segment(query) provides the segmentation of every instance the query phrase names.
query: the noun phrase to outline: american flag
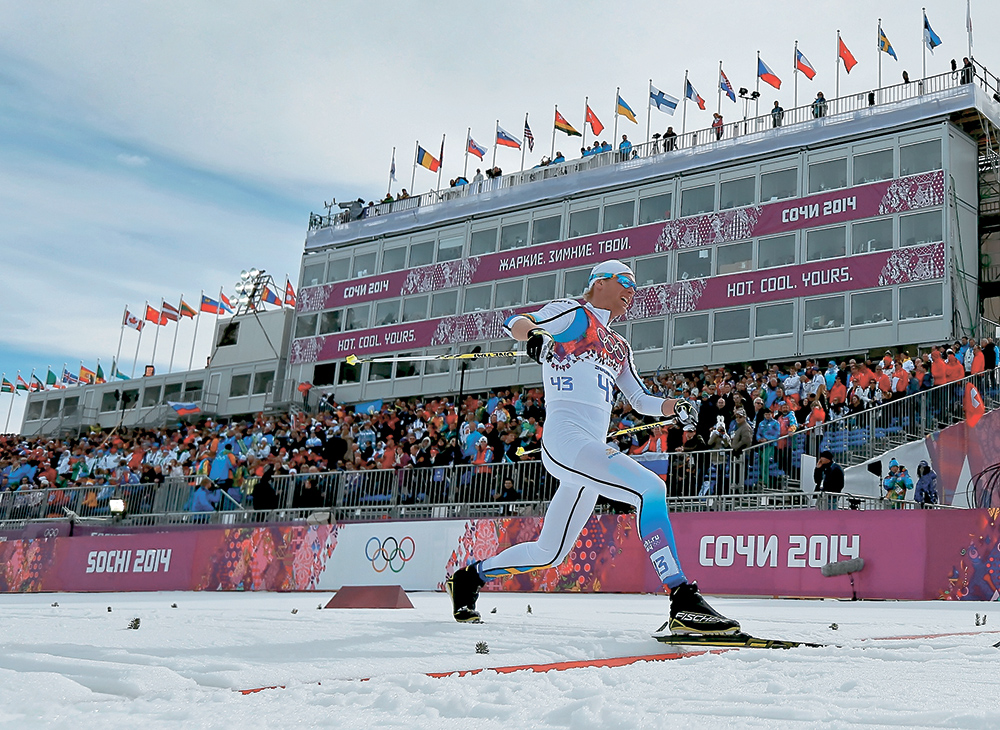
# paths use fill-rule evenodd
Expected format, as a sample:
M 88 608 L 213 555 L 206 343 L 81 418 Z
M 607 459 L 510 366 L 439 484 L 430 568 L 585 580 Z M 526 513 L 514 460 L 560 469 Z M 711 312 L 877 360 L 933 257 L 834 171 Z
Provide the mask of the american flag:
M 524 139 L 527 144 L 529 151 L 533 151 L 534 139 L 533 135 L 528 124 L 528 119 L 526 114 L 524 129 Z

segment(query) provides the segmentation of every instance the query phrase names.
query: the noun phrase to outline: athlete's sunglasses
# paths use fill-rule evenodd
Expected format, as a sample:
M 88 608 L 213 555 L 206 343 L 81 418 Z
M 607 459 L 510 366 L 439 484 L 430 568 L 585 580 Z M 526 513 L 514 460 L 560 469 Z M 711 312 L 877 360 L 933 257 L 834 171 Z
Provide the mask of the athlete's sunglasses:
M 618 273 L 620 274 L 603 274 L 595 276 L 593 280 L 606 279 L 614 279 L 626 289 L 636 289 L 636 282 L 624 274 Z

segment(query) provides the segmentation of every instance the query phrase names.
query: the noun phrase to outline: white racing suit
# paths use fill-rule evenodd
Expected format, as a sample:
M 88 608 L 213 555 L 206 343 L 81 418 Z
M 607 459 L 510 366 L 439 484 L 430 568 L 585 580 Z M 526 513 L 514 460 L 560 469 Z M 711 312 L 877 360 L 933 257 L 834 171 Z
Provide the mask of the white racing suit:
M 548 568 L 560 564 L 571 550 L 601 495 L 616 501 L 632 504 L 636 508 L 638 528 L 645 549 L 663 584 L 671 588 L 687 582 L 681 570 L 667 510 L 665 484 L 658 476 L 606 443 L 616 385 L 635 410 L 645 415 L 662 417 L 662 399 L 647 392 L 636 371 L 629 342 L 608 327 L 610 312 L 566 298 L 550 303 L 532 315 L 515 315 L 504 323 L 508 331 L 515 320 L 525 317 L 550 333 L 555 341 L 542 366 L 546 412 L 542 442 L 542 461 L 547 471 L 561 482 L 546 513 L 538 541 L 515 545 L 480 564 L 479 573 L 484 579 Z

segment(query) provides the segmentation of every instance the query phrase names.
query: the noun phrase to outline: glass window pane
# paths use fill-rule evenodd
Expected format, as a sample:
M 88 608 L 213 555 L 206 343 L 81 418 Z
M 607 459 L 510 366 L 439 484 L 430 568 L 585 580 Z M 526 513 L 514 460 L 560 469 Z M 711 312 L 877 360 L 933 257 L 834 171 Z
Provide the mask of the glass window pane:
M 783 303 L 774 305 L 761 306 L 756 309 L 756 337 L 791 334 L 793 331 L 794 309 L 794 303 Z
M 893 227 L 891 218 L 855 223 L 852 227 L 852 250 L 854 254 L 891 249 L 893 245 Z
M 755 177 L 748 177 L 739 179 L 722 182 L 720 185 L 720 209 L 727 209 L 752 205 L 755 201 Z
M 362 364 L 351 365 L 346 362 L 339 363 L 338 384 L 352 383 L 356 383 L 360 382 Z
M 639 199 L 639 224 L 642 225 L 662 221 L 669 220 L 671 216 L 672 198 L 672 192 Z
M 712 273 L 712 249 L 707 248 L 693 251 L 681 252 L 677 253 L 677 281 L 709 277 Z
M 605 206 L 604 211 L 604 217 L 603 230 L 604 232 L 630 227 L 634 225 L 635 201 L 628 201 Z
M 164 386 L 164 401 L 179 401 L 182 388 L 182 383 L 169 383 Z M 246 375 L 248 384 L 250 375 Z
M 719 312 L 714 313 L 714 342 L 721 342 L 750 338 L 750 308 Z
M 250 374 L 241 374 L 239 375 L 233 375 L 231 379 L 229 397 L 240 397 L 248 395 L 249 391 L 251 376 Z
M 518 279 L 509 281 L 497 282 L 495 296 L 495 307 L 497 308 L 518 306 L 523 303 L 523 280 Z
M 805 329 L 809 331 L 827 329 L 842 328 L 845 320 L 845 298 L 842 296 L 805 300 Z
M 942 168 L 941 140 L 932 140 L 927 142 L 900 147 L 900 175 L 905 176 L 933 170 L 937 170 Z
M 796 260 L 796 243 L 794 234 L 787 234 L 782 236 L 760 239 L 758 243 L 758 268 L 762 269 L 793 264 Z
M 550 274 L 548 275 L 529 278 L 527 284 L 527 294 L 526 303 L 534 303 L 550 301 L 555 298 L 556 274 Z
M 427 242 L 415 243 L 410 246 L 409 255 L 409 267 L 411 268 L 428 265 L 433 263 L 434 249 L 434 241 L 425 241 Z
M 633 323 L 631 327 L 631 343 L 634 351 L 653 350 L 662 350 L 664 346 L 664 328 L 665 320 L 655 320 L 657 321 Z
M 196 400 L 200 400 L 203 387 L 203 381 L 187 381 L 184 386 L 184 401 Z M 130 402 L 134 403 L 135 399 L 133 398 Z
M 343 310 L 333 310 L 322 313 L 321 317 L 319 334 L 327 334 L 339 332 L 341 329 Z
M 424 375 L 430 375 L 450 372 L 451 361 L 445 360 L 433 360 L 424 362 Z M 444 355 L 449 353 L 446 349 L 440 349 L 438 350 L 428 350 L 427 355 Z
M 761 202 L 766 202 L 794 197 L 797 193 L 797 169 L 790 169 L 761 174 L 761 193 L 760 198 Z
M 374 381 L 387 380 L 392 378 L 394 365 L 390 362 L 374 362 L 369 364 L 369 382 Z
M 809 165 L 809 192 L 813 193 L 846 187 L 847 183 L 847 162 L 845 157 L 844 159 L 832 160 Z
M 886 322 L 892 320 L 892 293 L 890 289 L 856 294 L 851 296 L 851 325 L 863 325 Z
M 426 294 L 421 296 L 411 297 L 403 300 L 402 319 L 403 322 L 411 322 L 426 319 L 429 298 Z
M 456 289 L 452 291 L 436 293 L 432 295 L 431 306 L 431 318 L 450 316 L 457 313 L 457 299 L 458 293 Z
M 681 208 L 680 216 L 684 217 L 714 211 L 714 205 L 715 189 L 714 185 L 708 185 L 688 189 L 682 191 Z
M 350 331 L 360 329 L 367 328 L 369 319 L 370 305 L 367 304 L 350 307 L 345 310 L 344 323 L 344 331 Z
M 301 315 L 296 319 L 295 338 L 310 337 L 316 335 L 316 330 L 318 315 L 314 314 L 308 315 Z
M 534 220 L 532 226 L 532 244 L 538 244 L 550 242 L 558 240 L 560 236 L 561 226 L 561 216 L 558 215 Z
M 376 274 L 375 269 L 376 255 L 374 251 L 370 253 L 356 255 L 353 260 L 352 277 L 355 278 Z
M 724 274 L 738 273 L 752 270 L 753 245 L 750 241 L 731 245 L 720 246 L 718 250 L 718 274 Z
M 855 185 L 893 178 L 893 151 L 890 149 L 854 156 L 854 171 L 853 180 Z
M 31 421 L 42 419 L 43 401 L 37 400 L 28 404 L 25 413 L 25 420 Z M 59 399 L 54 399 L 44 402 L 47 406 L 49 403 L 54 404 L 50 407 L 52 408 L 53 416 L 58 412 L 59 403 Z
M 564 277 L 564 296 L 576 298 L 582 295 L 589 281 L 590 268 L 580 269 L 565 272 Z
M 438 262 L 454 260 L 458 259 L 462 257 L 464 241 L 464 236 L 453 236 L 439 240 L 438 245 L 437 260 Z
M 266 371 L 260 372 L 254 374 L 253 383 L 253 394 L 258 395 L 267 394 L 270 390 L 275 378 L 275 371 Z
M 100 412 L 104 413 L 114 411 L 118 404 L 113 391 L 109 392 L 104 392 L 101 399 Z
M 326 282 L 335 282 L 347 280 L 349 278 L 350 264 L 350 256 L 343 256 L 331 259 L 328 263 Z
M 401 304 L 399 300 L 393 300 L 389 301 L 376 303 L 375 314 L 375 326 L 384 326 L 398 323 L 400 320 L 400 306 Z
M 636 276 L 636 281 L 638 286 L 648 286 L 654 284 L 660 284 L 668 282 L 669 255 L 662 255 L 660 256 L 649 256 L 637 259 L 634 269 Z
M 307 286 L 305 287 L 319 285 L 323 280 L 324 269 L 325 263 L 323 263 L 309 265 L 304 267 L 300 287 Z
M 47 419 L 56 417 L 58 415 L 61 405 L 61 400 L 58 398 L 50 398 L 44 402 L 44 415 L 42 417 Z M 37 400 L 32 402 L 31 406 L 41 406 L 42 402 Z M 134 405 L 137 401 L 132 399 L 128 402 Z M 30 420 L 36 420 L 40 416 L 35 416 L 35 418 Z
M 469 313 L 479 311 L 485 311 L 491 309 L 491 303 L 492 285 L 488 284 L 466 288 L 465 292 L 463 313 Z
M 528 222 L 524 222 L 503 226 L 501 230 L 500 249 L 502 251 L 526 246 L 528 242 Z
M 940 209 L 917 214 L 900 217 L 900 246 L 909 246 L 942 241 L 943 237 L 942 228 L 942 217 Z
M 491 228 L 484 230 L 473 232 L 471 237 L 470 256 L 476 256 L 495 252 L 497 249 L 497 228 Z
M 709 314 L 695 315 L 674 318 L 674 328 L 673 345 L 678 346 L 702 344 L 706 343 L 708 339 Z
M 64 399 L 63 412 L 63 417 L 68 418 L 76 415 L 79 407 L 79 397 L 68 397 Z
M 831 228 L 814 230 L 807 232 L 807 261 L 813 261 L 846 256 L 846 227 L 840 226 Z
M 598 232 L 599 215 L 600 211 L 598 207 L 590 209 L 572 212 L 569 221 L 569 236 L 570 238 L 593 234 Z
M 400 270 L 405 268 L 407 251 L 405 247 L 398 247 L 384 250 L 383 255 L 382 272 L 390 272 Z
M 415 377 L 421 375 L 421 362 L 417 361 L 410 361 L 402 359 L 395 363 L 396 371 L 395 378 Z M 399 357 L 404 357 L 416 354 L 414 353 L 401 353 Z
M 157 385 L 158 386 L 147 386 L 144 388 L 142 404 L 143 407 L 151 407 L 156 405 L 161 402 L 161 386 Z
M 932 317 L 939 317 L 943 315 L 943 285 L 939 283 L 900 288 L 899 293 L 899 320 Z

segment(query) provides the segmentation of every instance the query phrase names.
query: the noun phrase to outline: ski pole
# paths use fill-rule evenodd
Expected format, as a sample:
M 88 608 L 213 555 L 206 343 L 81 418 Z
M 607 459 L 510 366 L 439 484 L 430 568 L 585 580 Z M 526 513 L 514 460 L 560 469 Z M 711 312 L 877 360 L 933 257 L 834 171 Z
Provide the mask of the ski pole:
M 360 358 L 353 354 L 349 355 L 345 358 L 346 363 L 352 366 L 361 363 L 420 361 L 468 360 L 483 358 L 516 357 L 527 357 L 527 352 L 510 351 L 506 352 L 489 352 L 467 353 L 452 355 L 427 355 L 417 356 Z
M 664 426 L 676 422 L 676 418 L 669 419 L 649 424 L 622 429 L 607 434 L 606 439 L 614 438 L 618 436 Z M 536 449 L 525 451 L 522 446 L 517 448 L 515 455 L 519 457 L 528 455 L 532 455 L 541 451 L 541 449 Z

